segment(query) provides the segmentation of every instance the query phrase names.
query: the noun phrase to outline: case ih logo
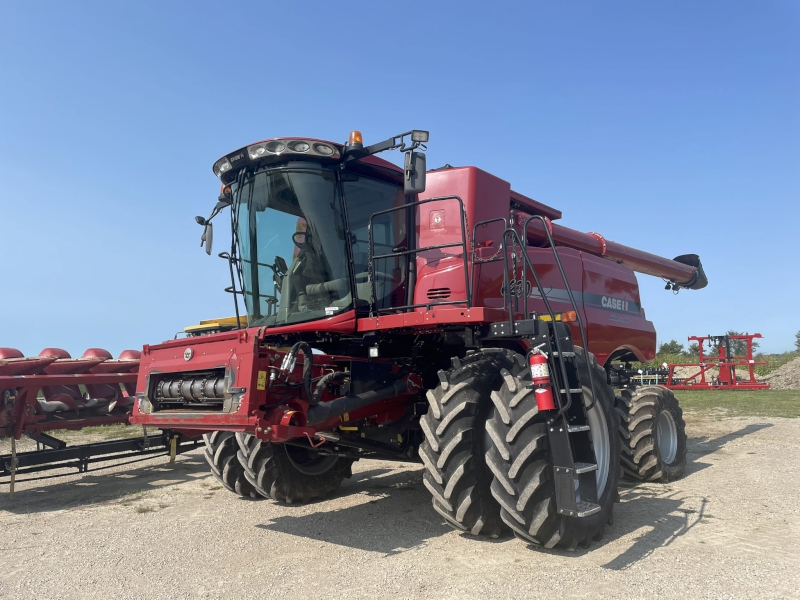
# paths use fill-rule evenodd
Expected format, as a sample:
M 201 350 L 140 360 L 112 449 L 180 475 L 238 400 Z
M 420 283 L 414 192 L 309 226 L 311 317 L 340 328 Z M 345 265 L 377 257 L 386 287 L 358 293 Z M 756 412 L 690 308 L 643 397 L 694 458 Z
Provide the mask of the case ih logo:
M 522 288 L 523 280 L 519 280 L 511 279 L 509 282 L 509 286 L 512 295 L 518 297 L 522 297 L 523 293 Z M 526 290 L 529 297 L 535 297 L 532 290 L 532 285 L 530 281 L 526 282 Z M 506 288 L 504 284 L 501 288 L 501 295 L 506 297 Z
M 193 352 L 192 348 L 188 347 L 184 352 L 184 357 L 185 361 L 190 361 L 193 356 Z
M 616 310 L 625 311 L 629 311 L 628 305 L 628 301 L 620 299 L 603 296 L 601 300 L 601 305 L 605 308 L 610 308 Z

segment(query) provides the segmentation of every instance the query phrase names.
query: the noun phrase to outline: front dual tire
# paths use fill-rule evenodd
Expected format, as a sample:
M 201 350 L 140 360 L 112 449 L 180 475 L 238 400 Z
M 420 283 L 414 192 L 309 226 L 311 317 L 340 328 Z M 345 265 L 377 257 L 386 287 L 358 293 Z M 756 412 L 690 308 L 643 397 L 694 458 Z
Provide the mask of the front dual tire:
M 583 391 L 583 402 L 586 407 L 592 406 L 586 416 L 597 462 L 596 479 L 600 510 L 586 517 L 568 517 L 558 514 L 556 508 L 552 457 L 549 449 L 546 415 L 539 412 L 533 389 L 528 387 L 531 381 L 528 365 L 516 363 L 513 370 L 503 374 L 504 383 L 500 390 L 492 394 L 493 411 L 486 428 L 492 445 L 487 449 L 486 460 L 495 475 L 490 490 L 501 506 L 501 518 L 513 531 L 516 536 L 544 548 L 586 546 L 602 536 L 605 525 L 611 520 L 619 476 L 619 439 L 616 435 L 617 421 L 613 406 L 613 392 L 605 382 L 605 372 L 594 363 L 594 357 L 589 354 L 592 364 L 594 389 L 598 400 L 593 404 L 586 357 L 581 348 L 575 347 L 575 361 Z
M 297 446 L 271 443 L 259 440 L 250 434 L 216 431 L 203 436 L 206 443 L 204 455 L 215 478 L 227 489 L 242 497 L 253 499 L 268 498 L 289 504 L 303 503 L 327 497 L 337 491 L 342 481 L 352 475 L 351 467 L 353 460 L 332 456 L 322 455 L 312 450 Z
M 548 447 L 545 414 L 539 413 L 532 388 L 528 389 L 530 373 L 524 356 L 509 350 L 483 350 L 455 363 L 450 370 L 439 372 L 440 384 L 428 393 L 429 411 L 421 423 L 425 438 L 419 452 L 426 469 L 423 481 L 432 494 L 433 507 L 451 526 L 474 535 L 498 536 L 509 529 L 526 541 L 549 548 L 557 546 L 575 548 L 601 536 L 606 523 L 610 521 L 619 477 L 619 442 L 613 392 L 607 385 L 604 371 L 597 366 L 593 356 L 589 355 L 594 373 L 594 386 L 599 398 L 587 418 L 598 462 L 597 476 L 601 510 L 583 519 L 557 515 L 552 477 L 553 462 Z M 584 390 L 584 403 L 588 406 L 592 399 L 588 384 L 587 360 L 582 348 L 576 348 L 576 364 Z

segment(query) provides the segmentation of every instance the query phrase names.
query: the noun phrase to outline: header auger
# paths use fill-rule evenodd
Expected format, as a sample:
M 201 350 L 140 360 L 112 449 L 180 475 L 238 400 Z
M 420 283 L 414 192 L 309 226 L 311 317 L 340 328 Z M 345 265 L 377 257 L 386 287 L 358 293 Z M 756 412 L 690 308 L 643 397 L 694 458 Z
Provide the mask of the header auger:
M 345 145 L 308 138 L 276 138 L 254 143 L 221 157 L 213 166 L 223 188 L 210 218 L 196 218 L 204 228 L 203 243 L 210 254 L 212 219 L 229 207 L 232 247 L 220 255 L 229 262 L 236 316 L 228 330 L 143 346 L 131 422 L 206 439 L 206 459 L 224 486 L 240 495 L 301 503 L 333 493 L 350 473 L 352 461 L 367 458 L 422 462 L 434 507 L 452 526 L 477 535 L 498 536 L 506 530 L 543 547 L 587 545 L 610 521 L 621 464 L 629 475 L 652 481 L 678 478 L 685 463 L 685 437 L 679 408 L 670 391 L 655 387 L 612 389 L 607 369 L 612 361 L 650 360 L 655 354 L 655 331 L 642 310 L 634 270 L 665 278 L 672 289 L 701 289 L 707 281 L 696 254 L 667 259 L 557 225 L 561 212 L 512 190 L 510 184 L 476 167 L 446 167 L 426 172 L 424 149 L 428 132 L 415 130 L 366 147 L 356 131 Z M 407 153 L 402 169 L 374 155 L 390 148 Z M 657 428 L 667 412 L 673 429 Z

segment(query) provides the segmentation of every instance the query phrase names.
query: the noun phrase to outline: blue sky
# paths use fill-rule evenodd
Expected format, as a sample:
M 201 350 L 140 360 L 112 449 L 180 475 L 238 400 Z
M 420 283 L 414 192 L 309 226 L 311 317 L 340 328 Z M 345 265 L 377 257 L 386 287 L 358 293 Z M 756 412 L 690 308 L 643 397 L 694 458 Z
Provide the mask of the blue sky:
M 34 355 L 47 346 L 62 346 L 76 355 L 92 345 L 116 351 L 166 339 L 199 319 L 232 314 L 226 264 L 201 252 L 195 214 L 207 215 L 220 189 L 210 167 L 220 155 L 265 136 L 296 135 L 343 141 L 351 129 L 360 129 L 369 143 L 415 127 L 431 130 L 427 164 L 476 165 L 511 182 L 513 188 L 564 211 L 563 224 L 661 255 L 700 253 L 711 284 L 703 291 L 671 294 L 659 279 L 639 276 L 643 304 L 662 341 L 735 329 L 762 332 L 764 351 L 788 351 L 800 326 L 800 34 L 800 5 L 791 1 L 734 2 L 354 2 L 7 2 L 0 4 L 0 77 L 0 175 L 7 191 L 0 193 L 0 343 Z M 217 252 L 225 246 L 221 228 L 217 228 Z

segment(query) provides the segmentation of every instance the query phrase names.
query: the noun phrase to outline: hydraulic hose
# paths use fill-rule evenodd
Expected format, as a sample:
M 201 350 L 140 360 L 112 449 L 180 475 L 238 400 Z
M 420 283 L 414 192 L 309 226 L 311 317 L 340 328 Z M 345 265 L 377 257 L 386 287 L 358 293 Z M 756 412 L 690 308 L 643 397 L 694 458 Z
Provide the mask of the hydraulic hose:
M 318 406 L 321 397 L 327 386 L 337 380 L 342 380 L 349 376 L 349 373 L 341 371 L 328 373 L 319 380 L 309 401 L 312 406 Z
M 407 383 L 405 379 L 399 379 L 394 381 L 392 385 L 382 388 L 361 393 L 357 395 L 350 395 L 337 398 L 329 402 L 321 403 L 309 409 L 307 415 L 307 423 L 311 426 L 322 423 L 332 418 L 378 402 L 385 399 L 395 397 L 407 392 Z
M 296 361 L 298 352 L 302 352 L 304 356 L 303 373 L 302 372 L 303 385 L 306 397 L 311 404 L 312 400 L 312 387 L 311 383 L 313 364 L 313 354 L 311 348 L 308 343 L 301 341 L 294 344 L 284 357 L 280 370 L 286 374 L 286 376 L 290 375 L 294 368 Z

